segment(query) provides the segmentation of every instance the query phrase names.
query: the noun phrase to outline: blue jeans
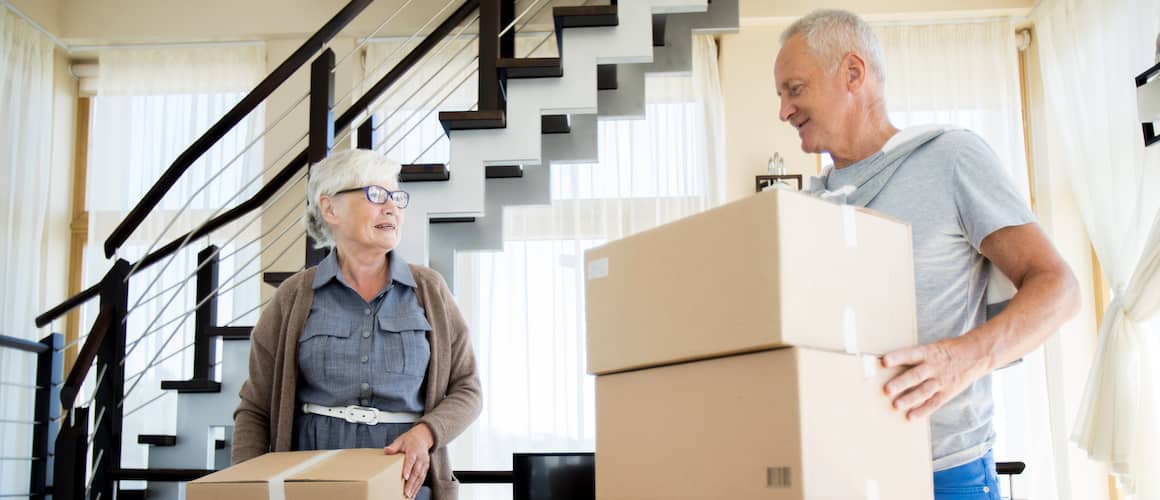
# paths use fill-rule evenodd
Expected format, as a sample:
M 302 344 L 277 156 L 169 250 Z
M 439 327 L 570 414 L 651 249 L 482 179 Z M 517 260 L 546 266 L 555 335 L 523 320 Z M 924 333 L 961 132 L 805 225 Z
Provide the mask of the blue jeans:
M 992 452 L 988 451 L 986 455 L 976 460 L 960 466 L 934 473 L 934 494 L 935 500 L 1001 500 L 999 488 L 999 483 Z

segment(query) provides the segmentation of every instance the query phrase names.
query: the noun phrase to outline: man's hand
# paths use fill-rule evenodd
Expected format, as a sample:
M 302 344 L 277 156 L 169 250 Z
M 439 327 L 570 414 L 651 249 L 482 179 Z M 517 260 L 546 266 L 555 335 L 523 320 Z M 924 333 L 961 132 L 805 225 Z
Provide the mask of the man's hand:
M 898 350 L 884 355 L 881 362 L 884 367 L 911 366 L 888 382 L 884 387 L 885 394 L 892 399 L 892 408 L 904 412 L 907 421 L 929 416 L 951 399 L 963 391 L 972 383 L 990 371 L 990 361 L 983 355 L 984 351 L 973 346 L 971 336 L 967 335 L 920 346 Z
M 401 453 L 406 454 L 403 468 L 404 494 L 406 498 L 414 498 L 423 484 L 430 466 L 430 448 L 434 442 L 433 436 L 426 423 L 419 423 L 403 434 L 384 449 L 385 454 L 391 455 Z

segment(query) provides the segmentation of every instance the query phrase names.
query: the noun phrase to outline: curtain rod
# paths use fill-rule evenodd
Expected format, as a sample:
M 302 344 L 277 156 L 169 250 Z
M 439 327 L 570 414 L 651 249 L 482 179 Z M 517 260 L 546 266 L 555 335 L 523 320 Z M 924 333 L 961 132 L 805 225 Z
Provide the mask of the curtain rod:
M 14 14 L 28 23 L 35 29 L 44 35 L 58 47 L 68 52 L 72 49 L 61 40 L 15 6 L 11 4 L 8 0 L 0 0 L 0 5 L 6 7 Z

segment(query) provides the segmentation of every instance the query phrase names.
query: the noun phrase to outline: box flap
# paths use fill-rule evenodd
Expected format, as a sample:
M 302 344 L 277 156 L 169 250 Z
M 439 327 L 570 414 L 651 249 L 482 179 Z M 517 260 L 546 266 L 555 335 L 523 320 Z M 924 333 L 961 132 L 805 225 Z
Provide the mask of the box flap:
M 390 455 L 385 455 L 382 448 L 346 449 L 307 470 L 288 478 L 288 482 L 311 481 L 367 481 L 392 468 L 398 470 L 397 474 L 401 477 L 404 454 Z
M 299 451 L 297 452 L 268 453 L 193 481 L 193 483 L 265 482 L 272 477 L 304 461 L 324 452 L 320 451 Z

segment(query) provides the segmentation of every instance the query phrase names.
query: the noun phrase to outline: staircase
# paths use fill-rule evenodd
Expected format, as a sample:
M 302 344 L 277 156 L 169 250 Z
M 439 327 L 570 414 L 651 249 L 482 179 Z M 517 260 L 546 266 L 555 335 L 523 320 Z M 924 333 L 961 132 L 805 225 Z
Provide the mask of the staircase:
M 312 40 L 293 58 L 300 67 L 313 58 L 310 144 L 251 200 L 230 210 L 185 238 L 165 246 L 139 261 L 143 268 L 156 263 L 231 221 L 258 209 L 308 165 L 326 156 L 337 135 L 358 128 L 359 147 L 374 146 L 373 118 L 366 112 L 378 95 L 454 28 L 477 10 L 480 21 L 479 109 L 440 112 L 439 116 L 451 144 L 448 163 L 405 165 L 399 181 L 412 195 L 405 237 L 397 251 L 412 263 L 429 263 L 453 285 L 455 253 L 503 249 L 503 207 L 550 204 L 550 164 L 596 162 L 598 121 L 643 118 L 645 74 L 690 71 L 692 33 L 736 31 L 738 24 L 738 0 L 613 0 L 607 5 L 557 6 L 552 9 L 558 57 L 515 58 L 502 27 L 513 21 L 514 0 L 467 0 L 414 51 L 378 84 L 336 119 L 326 104 L 333 98 L 333 82 L 328 88 L 325 75 L 333 65 L 334 54 L 321 50 L 326 39 L 359 14 L 373 0 L 353 0 Z M 121 416 L 125 376 L 119 365 L 125 354 L 126 283 L 133 271 L 128 262 L 120 261 L 103 281 L 37 318 L 42 325 L 99 295 L 103 310 L 61 392 L 66 410 L 100 415 L 91 431 L 84 419 L 64 419 L 54 466 L 57 478 L 91 477 L 91 483 L 71 481 L 52 491 L 57 498 L 114 498 L 114 492 L 127 497 L 177 499 L 182 497 L 182 483 L 228 465 L 233 412 L 241 385 L 248 375 L 248 327 L 220 327 L 216 312 L 217 289 L 216 248 L 208 247 L 198 255 L 203 265 L 198 272 L 193 378 L 162 383 L 162 390 L 177 391 L 178 418 L 175 435 L 133 435 L 137 446 L 149 446 L 148 469 L 126 469 L 121 467 Z M 151 209 L 150 193 L 105 245 L 110 256 Z M 82 381 L 93 372 L 100 373 L 93 408 L 74 407 Z M 504 481 L 493 473 L 456 471 L 461 483 Z M 146 490 L 119 490 L 120 480 L 148 481 Z M 292 273 L 268 272 L 262 280 L 275 286 Z M 263 82 L 251 95 L 268 95 L 278 83 Z M 183 168 L 154 187 L 163 194 Z M 196 161 L 197 143 L 186 153 Z M 322 256 L 308 253 L 308 265 Z

